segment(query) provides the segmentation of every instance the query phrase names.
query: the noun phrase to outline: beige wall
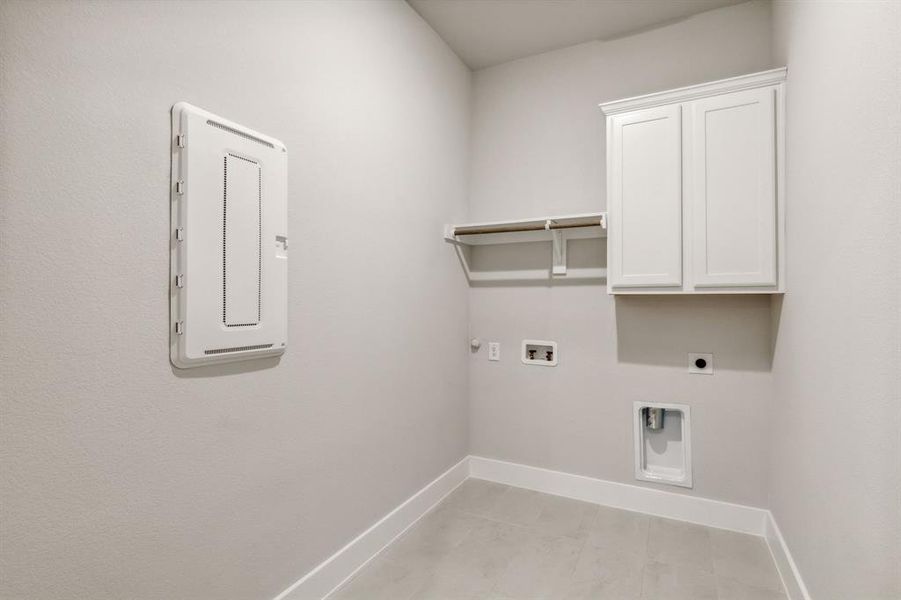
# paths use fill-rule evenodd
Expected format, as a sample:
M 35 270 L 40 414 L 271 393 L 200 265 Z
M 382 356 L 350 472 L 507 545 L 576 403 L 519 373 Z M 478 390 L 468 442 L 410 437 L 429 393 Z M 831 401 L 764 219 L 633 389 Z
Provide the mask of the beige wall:
M 467 453 L 467 291 L 458 263 L 441 238 L 442 223 L 464 219 L 469 124 L 470 72 L 404 2 L 355 2 L 198 2 L 0 2 L 0 336 L 0 425 L 3 451 L 0 466 L 0 598 L 178 598 L 255 599 L 273 597 Z M 283 359 L 174 373 L 168 362 L 169 107 L 182 99 L 283 140 L 289 149 L 289 232 L 291 238 L 289 348 Z
M 661 485 L 662 489 L 759 506 L 765 506 L 769 399 L 771 395 L 771 322 L 769 297 L 611 298 L 602 282 L 589 285 L 484 286 L 470 289 L 471 335 L 502 343 L 502 361 L 489 363 L 485 350 L 470 357 L 470 420 L 472 453 L 633 484 L 632 401 L 686 402 L 692 406 L 694 490 Z M 474 121 L 470 210 L 473 220 L 598 211 L 605 209 L 605 128 L 599 102 L 771 68 L 769 3 L 753 2 L 701 14 L 668 26 L 613 41 L 587 43 L 479 71 L 474 74 Z M 476 249 L 473 267 L 485 269 L 540 268 L 550 264 L 550 245 Z M 519 345 L 524 337 L 558 341 L 560 365 L 551 370 L 519 364 Z M 714 352 L 716 373 L 713 377 L 687 374 L 687 352 Z M 604 267 L 604 255 L 583 255 L 575 260 Z
M 775 396 L 769 506 L 774 514 L 813 597 L 819 600 L 859 598 L 868 600 L 901 598 L 901 344 L 901 66 L 901 4 L 894 2 L 777 2 L 774 8 L 774 44 L 777 60 L 788 64 L 787 124 L 788 266 L 790 291 L 784 298 L 774 361 Z

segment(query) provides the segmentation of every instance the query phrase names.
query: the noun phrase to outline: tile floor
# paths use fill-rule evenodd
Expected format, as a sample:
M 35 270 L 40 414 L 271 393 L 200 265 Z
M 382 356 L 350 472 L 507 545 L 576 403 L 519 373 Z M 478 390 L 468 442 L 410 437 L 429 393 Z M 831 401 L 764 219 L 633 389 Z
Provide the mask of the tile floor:
M 773 560 L 762 538 L 619 510 L 470 478 L 331 596 L 329 600 L 528 599 L 703 600 L 786 600 Z

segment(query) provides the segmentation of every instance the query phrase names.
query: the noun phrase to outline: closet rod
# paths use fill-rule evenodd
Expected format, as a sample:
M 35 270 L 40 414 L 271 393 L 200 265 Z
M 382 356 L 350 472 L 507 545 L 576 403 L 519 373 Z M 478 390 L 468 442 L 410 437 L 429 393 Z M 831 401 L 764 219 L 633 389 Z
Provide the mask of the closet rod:
M 531 224 L 515 225 L 468 226 L 458 227 L 454 228 L 453 236 L 468 235 L 520 232 L 567 229 L 571 228 L 594 227 L 603 226 L 602 219 L 591 219 L 593 220 L 574 223 L 555 223 L 551 222 Z

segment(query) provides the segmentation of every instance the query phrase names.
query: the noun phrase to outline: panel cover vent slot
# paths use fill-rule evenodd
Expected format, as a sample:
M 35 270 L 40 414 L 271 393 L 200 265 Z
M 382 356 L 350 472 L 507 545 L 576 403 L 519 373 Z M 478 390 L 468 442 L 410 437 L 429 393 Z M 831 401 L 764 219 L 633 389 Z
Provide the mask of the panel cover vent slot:
M 267 141 L 249 134 L 212 120 L 206 120 L 207 124 L 241 137 L 255 142 L 271 148 L 276 148 L 273 144 Z
M 271 348 L 273 344 L 268 344 L 253 345 L 238 347 L 215 349 L 204 350 L 204 355 L 213 355 L 237 352 L 259 350 Z
M 261 319 L 262 291 L 262 249 L 261 245 L 262 231 L 262 172 L 259 162 L 230 152 L 223 159 L 222 283 L 222 322 L 227 327 L 244 327 L 258 325 Z

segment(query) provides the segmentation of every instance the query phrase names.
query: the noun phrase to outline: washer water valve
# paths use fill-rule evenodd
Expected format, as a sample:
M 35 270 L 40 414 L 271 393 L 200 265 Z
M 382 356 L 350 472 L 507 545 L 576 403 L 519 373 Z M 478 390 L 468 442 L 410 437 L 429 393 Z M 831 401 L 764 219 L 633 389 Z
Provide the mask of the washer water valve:
M 558 361 L 557 342 L 541 340 L 523 340 L 521 350 L 521 363 L 528 365 L 551 366 L 556 366 Z
M 664 426 L 665 409 L 653 407 L 645 407 L 645 425 L 647 429 L 654 431 L 662 430 Z

